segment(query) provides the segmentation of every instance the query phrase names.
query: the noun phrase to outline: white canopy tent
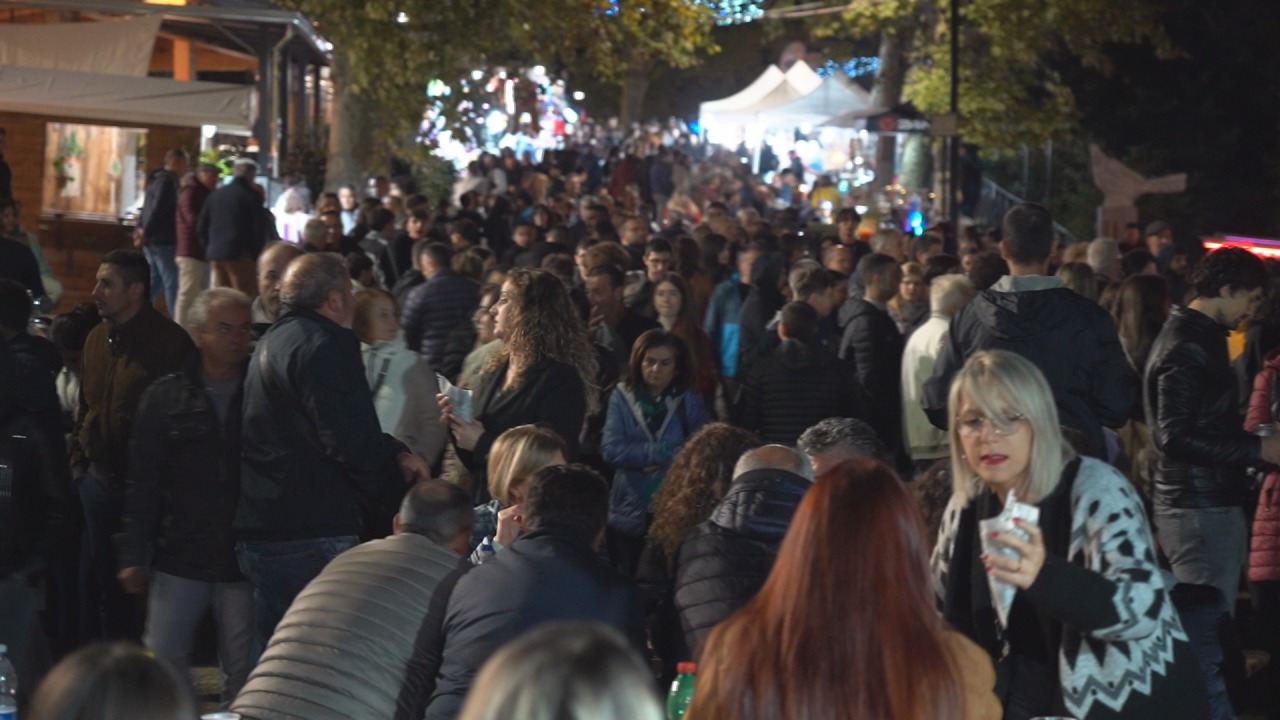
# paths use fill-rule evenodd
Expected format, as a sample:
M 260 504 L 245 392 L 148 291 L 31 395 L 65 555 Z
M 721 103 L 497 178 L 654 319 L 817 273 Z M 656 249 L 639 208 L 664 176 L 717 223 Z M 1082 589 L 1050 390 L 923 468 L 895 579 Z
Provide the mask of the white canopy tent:
M 820 125 L 835 116 L 844 113 L 870 109 L 872 105 L 870 93 L 841 76 L 833 75 L 821 80 L 821 84 L 813 91 L 788 103 L 764 110 L 757 115 L 757 122 L 772 128 L 782 128 Z
M 731 113 L 753 105 L 784 81 L 787 75 L 775 65 L 771 65 L 745 88 L 731 96 L 717 100 L 701 103 L 699 107 L 700 122 L 704 125 L 709 122 L 716 122 L 718 114 Z
M 6 111 L 58 116 L 117 124 L 142 123 L 188 127 L 217 126 L 220 131 L 247 134 L 251 132 L 255 116 L 254 90 L 253 86 L 193 81 L 176 81 L 168 79 L 0 65 L 0 106 Z
M 728 108 L 701 118 L 701 123 L 710 130 L 716 127 L 746 127 L 757 123 L 761 114 L 767 110 L 787 104 L 812 93 L 822 85 L 822 79 L 809 65 L 802 61 L 798 61 L 783 74 L 782 80 L 752 102 L 733 108 Z

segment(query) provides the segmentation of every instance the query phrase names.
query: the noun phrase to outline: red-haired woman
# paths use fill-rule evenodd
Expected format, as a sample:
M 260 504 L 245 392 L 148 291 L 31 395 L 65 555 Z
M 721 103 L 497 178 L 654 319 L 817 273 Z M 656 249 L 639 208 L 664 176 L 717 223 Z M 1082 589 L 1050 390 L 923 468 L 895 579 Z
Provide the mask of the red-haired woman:
M 778 717 L 812 720 L 972 720 L 1001 718 L 1002 709 L 992 691 L 996 678 L 987 653 L 947 626 L 936 611 L 923 524 L 915 503 L 892 470 L 877 461 L 858 459 L 841 463 L 816 481 L 798 508 L 766 584 L 751 602 L 712 631 L 702 655 L 694 697 L 687 716 L 691 720 L 770 720 Z

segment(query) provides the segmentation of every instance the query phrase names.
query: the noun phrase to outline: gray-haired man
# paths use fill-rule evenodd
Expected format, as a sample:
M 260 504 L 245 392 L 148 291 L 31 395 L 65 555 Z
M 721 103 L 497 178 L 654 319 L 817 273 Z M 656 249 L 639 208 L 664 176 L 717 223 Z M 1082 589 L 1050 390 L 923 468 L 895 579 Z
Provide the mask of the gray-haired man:
M 239 491 L 241 435 L 241 394 L 250 339 L 250 298 L 230 288 L 214 288 L 198 295 L 188 311 L 188 330 L 200 353 L 191 357 L 184 370 L 160 378 L 150 385 L 140 401 L 131 437 L 118 577 L 126 592 L 149 593 L 145 645 L 182 672 L 189 668 L 197 628 L 207 609 L 213 609 L 218 631 L 218 654 L 224 674 L 223 700 L 233 699 L 247 677 L 252 621 L 252 591 L 237 567 L 231 524 Z
M 401 443 L 381 431 L 361 360 L 359 341 L 351 331 L 355 305 L 347 269 L 339 255 L 314 252 L 294 259 L 287 267 L 279 291 L 284 313 L 259 341 L 250 362 L 245 387 L 241 493 L 235 521 L 239 565 L 254 587 L 256 649 L 260 650 L 298 592 L 335 556 L 356 544 L 360 537 L 385 537 L 404 491 L 404 481 L 428 478 L 430 469 Z

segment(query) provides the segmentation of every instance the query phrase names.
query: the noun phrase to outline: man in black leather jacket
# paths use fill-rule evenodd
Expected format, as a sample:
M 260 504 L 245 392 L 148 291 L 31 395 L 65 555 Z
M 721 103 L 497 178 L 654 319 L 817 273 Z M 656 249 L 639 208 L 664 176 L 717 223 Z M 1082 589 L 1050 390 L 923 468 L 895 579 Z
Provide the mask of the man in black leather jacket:
M 240 494 L 234 524 L 240 568 L 254 587 L 255 619 L 255 650 L 260 651 L 297 593 L 322 570 L 327 562 L 365 537 L 385 537 L 408 481 L 429 478 L 429 467 L 395 439 L 381 432 L 360 355 L 359 341 L 350 330 L 354 312 L 349 276 L 342 260 L 332 253 L 308 253 L 288 263 L 279 294 L 285 311 L 258 342 L 250 361 L 244 387 Z
M 1262 294 L 1269 278 L 1261 260 L 1244 249 L 1228 248 L 1211 252 L 1199 265 L 1193 279 L 1195 298 L 1184 307 L 1175 307 L 1152 346 L 1144 377 L 1145 412 L 1157 455 L 1154 497 L 1154 521 L 1162 547 L 1179 582 L 1219 588 L 1229 607 L 1233 608 L 1247 549 L 1247 526 L 1242 507 L 1247 489 L 1245 469 L 1264 461 L 1280 463 L 1280 436 L 1260 438 L 1244 431 L 1234 376 L 1228 362 L 1227 335 Z

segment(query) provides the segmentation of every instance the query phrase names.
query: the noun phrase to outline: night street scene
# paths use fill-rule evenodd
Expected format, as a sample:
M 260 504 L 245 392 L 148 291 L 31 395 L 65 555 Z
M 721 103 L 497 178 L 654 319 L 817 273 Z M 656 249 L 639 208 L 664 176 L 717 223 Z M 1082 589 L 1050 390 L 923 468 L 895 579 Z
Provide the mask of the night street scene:
M 1280 58 L 1275 0 L 0 0 L 0 720 L 1280 720 Z

